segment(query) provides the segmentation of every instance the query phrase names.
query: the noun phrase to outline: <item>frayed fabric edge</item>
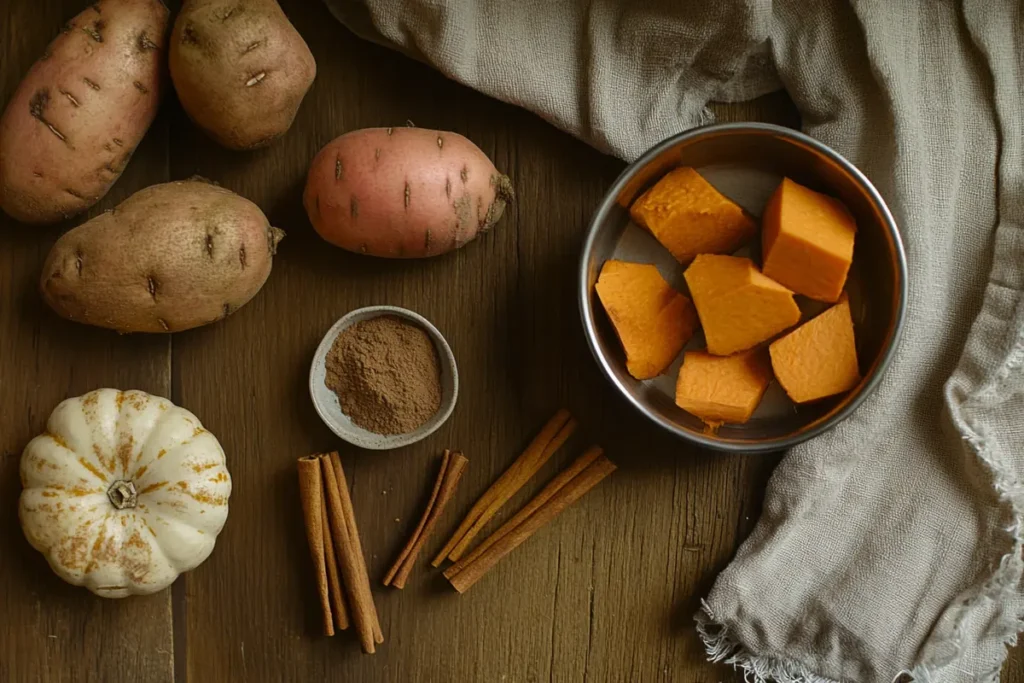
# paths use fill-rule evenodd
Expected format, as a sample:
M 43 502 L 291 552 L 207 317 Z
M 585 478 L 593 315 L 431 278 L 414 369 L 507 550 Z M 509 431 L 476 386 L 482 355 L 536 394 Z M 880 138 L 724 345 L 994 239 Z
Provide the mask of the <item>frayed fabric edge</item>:
M 1015 375 L 1018 383 L 1024 371 L 1024 325 L 1017 332 L 1016 338 L 990 380 L 961 401 L 956 400 L 954 392 L 948 383 L 944 392 L 949 416 L 961 436 L 965 446 L 988 474 L 999 503 L 1009 511 L 1010 522 L 1002 531 L 1010 546 L 987 579 L 965 600 L 963 613 L 948 639 L 955 648 L 953 657 L 925 657 L 908 674 L 916 681 L 934 683 L 943 679 L 942 671 L 962 655 L 962 638 L 963 624 L 978 603 L 987 599 L 999 603 L 1017 593 L 1024 568 L 1024 486 L 1015 475 L 1003 454 L 991 444 L 988 425 L 971 419 L 964 409 L 979 400 L 989 403 L 1007 391 L 1005 386 Z M 1024 628 L 1024 613 L 1005 615 L 992 631 L 1008 647 L 1015 645 L 1019 634 Z M 1001 664 L 977 679 L 983 683 L 997 682 L 1000 677 Z M 1024 316 L 1018 316 L 1019 321 L 1024 323 Z
M 992 486 L 1000 502 L 1009 508 L 1012 522 L 1003 530 L 1011 543 L 1011 550 L 1004 555 L 990 577 L 967 603 L 967 612 L 981 599 L 999 600 L 1015 593 L 1022 572 L 1024 544 L 1024 486 L 1015 478 L 1002 457 L 991 448 L 982 425 L 974 424 L 961 413 L 959 403 L 949 399 L 950 416 L 961 434 L 964 442 L 991 477 Z M 728 665 L 743 672 L 746 683 L 839 683 L 835 680 L 818 675 L 799 662 L 754 654 L 732 636 L 727 625 L 717 620 L 707 601 L 701 600 L 701 610 L 695 615 L 696 629 L 704 645 L 709 661 Z M 942 660 L 928 659 L 919 663 L 911 670 L 899 672 L 893 680 L 898 680 L 904 675 L 922 683 L 936 683 L 945 679 L 943 670 L 955 660 L 956 656 Z M 1021 372 L 1024 365 L 1024 332 L 996 374 L 995 383 L 1003 382 L 1011 373 Z M 1019 631 L 1024 630 L 1024 614 L 1017 614 L 1006 620 L 998 636 L 1006 646 L 1015 645 Z M 996 667 L 993 671 L 985 672 L 977 680 L 987 683 L 999 681 L 1000 668 Z M 961 650 L 961 627 L 958 623 L 952 639 L 958 657 Z M 974 395 L 984 394 L 986 387 Z
M 839 683 L 833 679 L 821 676 L 811 671 L 800 662 L 754 654 L 733 637 L 726 625 L 718 621 L 707 602 L 702 599 L 701 610 L 695 615 L 696 629 L 705 649 L 709 661 L 731 666 L 742 671 L 746 683 Z

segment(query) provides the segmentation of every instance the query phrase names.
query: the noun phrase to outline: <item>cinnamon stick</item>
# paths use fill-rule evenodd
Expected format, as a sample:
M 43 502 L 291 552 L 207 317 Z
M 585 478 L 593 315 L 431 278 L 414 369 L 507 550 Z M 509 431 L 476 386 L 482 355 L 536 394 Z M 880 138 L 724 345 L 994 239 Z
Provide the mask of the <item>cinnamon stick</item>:
M 323 486 L 318 462 L 314 459 L 302 458 L 298 463 L 300 499 L 311 557 L 313 564 L 316 584 L 323 617 L 323 631 L 326 636 L 334 636 L 334 618 L 331 607 L 327 568 L 328 562 L 325 551 L 325 537 L 329 528 L 325 525 L 321 509 L 323 505 Z
M 615 465 L 601 454 L 593 462 L 562 486 L 545 502 L 513 529 L 508 531 L 459 572 L 449 577 L 449 581 L 458 592 L 463 593 L 485 575 L 497 562 L 527 539 L 540 528 L 550 521 L 616 469 Z
M 471 542 L 483 528 L 497 513 L 504 504 L 523 487 L 532 476 L 551 458 L 573 433 L 577 426 L 576 420 L 570 417 L 541 449 L 539 443 L 546 435 L 543 431 L 536 439 L 527 450 L 521 457 L 522 465 L 515 470 L 515 475 L 510 477 L 492 498 L 491 502 L 449 554 L 449 560 L 457 561 L 468 549 Z
M 384 642 L 383 636 L 379 623 L 377 612 L 373 602 L 365 559 L 357 529 L 355 519 L 354 509 L 339 454 L 335 450 L 324 457 L 329 461 L 337 482 L 345 521 L 347 525 L 348 537 L 353 546 L 352 550 L 358 560 L 357 567 L 361 587 L 369 601 L 368 604 L 373 636 L 376 643 L 380 644 Z
M 385 579 L 385 586 L 389 583 L 399 589 L 403 588 L 421 550 L 454 493 L 468 461 L 461 453 L 457 452 L 449 454 L 447 450 L 432 498 L 415 533 L 410 540 L 395 566 Z
M 445 449 L 443 453 L 441 467 L 437 477 L 426 509 L 411 537 L 408 540 L 394 564 L 383 579 L 383 585 L 387 586 L 391 584 L 394 578 L 405 562 L 414 545 L 416 540 L 422 533 L 431 510 L 435 504 L 449 463 L 450 455 L 449 449 Z
M 352 533 L 355 528 L 354 519 L 349 519 L 342 499 L 347 497 L 347 486 L 340 485 L 330 457 L 321 454 L 318 461 L 324 478 L 327 503 L 332 534 L 341 572 L 348 594 L 354 625 L 364 651 L 368 653 L 374 653 L 376 638 L 375 626 L 376 622 L 376 612 L 366 575 L 365 562 L 358 543 L 358 533 Z
M 439 566 L 445 557 L 455 562 L 464 554 L 472 540 L 497 512 L 550 458 L 575 430 L 577 423 L 566 410 L 562 409 L 553 416 L 523 452 L 501 476 L 487 490 L 474 505 L 449 541 L 433 560 L 433 566 Z
M 532 499 L 517 513 L 470 553 L 451 566 L 444 572 L 444 576 L 450 579 L 479 557 L 499 540 L 521 524 L 526 519 L 551 498 L 572 479 L 576 476 L 603 454 L 601 448 L 595 446 L 590 448 L 557 475 Z
M 347 630 L 351 624 L 345 602 L 344 591 L 339 574 L 338 562 L 331 534 L 327 509 L 326 495 L 321 495 L 321 511 L 327 575 L 329 591 L 335 622 L 338 630 Z M 317 473 L 322 479 L 319 464 L 317 464 Z

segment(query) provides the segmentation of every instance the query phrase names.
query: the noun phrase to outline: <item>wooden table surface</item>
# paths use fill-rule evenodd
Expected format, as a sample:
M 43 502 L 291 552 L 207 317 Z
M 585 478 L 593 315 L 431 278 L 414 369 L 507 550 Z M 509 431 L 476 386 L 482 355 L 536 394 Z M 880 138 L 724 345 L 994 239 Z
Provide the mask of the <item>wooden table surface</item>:
M 531 115 L 446 80 L 431 69 L 351 36 L 318 1 L 294 0 L 282 4 L 318 60 L 318 77 L 289 134 L 264 151 L 237 154 L 216 147 L 190 124 L 172 94 L 121 179 L 89 217 L 151 184 L 201 174 L 259 203 L 274 224 L 288 231 L 267 284 L 255 300 L 222 323 L 172 336 L 122 336 L 60 320 L 43 305 L 36 289 L 41 262 L 59 234 L 84 218 L 51 228 L 25 227 L 0 214 L 0 682 L 20 682 L 439 681 L 739 681 L 735 672 L 706 663 L 691 622 L 700 600 L 758 516 L 763 487 L 778 458 L 712 454 L 688 447 L 649 425 L 605 383 L 584 342 L 576 304 L 577 258 L 588 217 L 624 163 L 602 155 Z M 19 453 L 60 400 L 104 386 L 140 389 L 167 397 L 197 414 L 225 447 L 234 484 L 230 517 L 210 560 L 158 595 L 112 602 L 61 582 L 23 538 L 17 519 Z M 493 232 L 451 255 L 424 261 L 388 261 L 356 256 L 328 246 L 314 234 L 299 200 L 308 164 L 319 147 L 343 132 L 363 127 L 404 124 L 409 119 L 419 126 L 456 131 L 476 142 L 513 181 L 519 198 Z M 457 357 L 462 384 L 456 413 L 436 434 L 420 444 L 391 453 L 360 452 L 339 442 L 319 420 L 308 398 L 307 377 L 312 353 L 329 326 L 346 311 L 371 304 L 395 304 L 421 312 L 447 336 Z M 581 420 L 581 431 L 500 514 L 503 520 L 586 445 L 600 442 L 620 470 L 509 556 L 467 594 L 458 596 L 426 562 L 469 507 L 557 408 L 565 406 Z M 361 655 L 352 631 L 323 639 L 300 515 L 294 460 L 307 453 L 337 448 L 343 453 L 386 642 L 375 656 Z M 84 0 L 8 0 L 0 14 L 0 103 L 6 103 L 25 72 Z M 443 447 L 461 448 L 471 460 L 464 482 L 405 590 L 384 589 L 379 582 L 421 512 Z M 717 108 L 719 119 L 799 123 L 793 106 L 780 94 L 742 105 Z M 1006 679 L 1022 680 L 1019 656 Z

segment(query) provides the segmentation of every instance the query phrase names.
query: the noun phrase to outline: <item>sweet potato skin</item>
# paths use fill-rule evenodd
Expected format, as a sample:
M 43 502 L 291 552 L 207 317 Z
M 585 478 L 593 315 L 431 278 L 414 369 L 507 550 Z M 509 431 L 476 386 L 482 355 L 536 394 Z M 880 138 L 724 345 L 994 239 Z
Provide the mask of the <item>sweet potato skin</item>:
M 455 133 L 405 127 L 363 129 L 344 134 L 326 145 L 311 164 L 304 193 L 304 206 L 315 229 L 328 242 L 353 252 L 383 257 L 410 258 L 434 256 L 457 249 L 496 224 L 513 195 L 511 183 L 473 142 Z
M 155 185 L 137 192 L 119 205 L 63 235 L 52 248 L 44 264 L 40 285 L 43 299 L 63 318 L 124 332 L 177 332 L 210 323 L 228 316 L 254 297 L 269 276 L 277 244 L 285 233 L 270 226 L 261 209 L 243 197 L 205 181 L 191 180 Z
M 186 0 L 172 31 L 169 61 L 172 80 L 183 107 L 192 120 L 218 143 L 230 149 L 245 150 L 265 146 L 288 131 L 305 95 L 315 79 L 316 63 L 307 45 L 274 0 Z
M 52 223 L 84 211 L 101 199 L 116 182 L 157 113 L 163 88 L 163 64 L 169 11 L 160 0 L 100 0 L 72 19 L 25 76 L 0 119 L 0 208 L 20 222 L 39 224 Z

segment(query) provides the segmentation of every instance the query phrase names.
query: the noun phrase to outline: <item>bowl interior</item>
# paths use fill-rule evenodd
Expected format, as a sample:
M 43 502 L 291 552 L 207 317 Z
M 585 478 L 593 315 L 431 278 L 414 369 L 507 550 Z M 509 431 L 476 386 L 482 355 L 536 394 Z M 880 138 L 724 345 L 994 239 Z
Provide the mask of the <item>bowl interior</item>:
M 445 422 L 453 411 L 458 395 L 458 376 L 456 363 L 452 352 L 447 342 L 434 325 L 418 314 L 406 309 L 390 306 L 374 306 L 355 310 L 345 315 L 334 324 L 323 338 L 314 356 L 310 373 L 310 392 L 316 411 L 331 430 L 342 439 L 359 447 L 376 450 L 389 450 L 412 444 L 431 434 Z M 387 315 L 403 318 L 419 326 L 427 332 L 433 342 L 438 355 L 441 384 L 441 402 L 438 411 L 425 423 L 414 431 L 396 435 L 381 435 L 358 426 L 342 411 L 337 394 L 326 386 L 326 358 L 336 338 L 343 330 L 360 321 Z
M 608 376 L 633 404 L 663 427 L 701 444 L 728 450 L 759 451 L 788 447 L 836 423 L 852 411 L 874 386 L 898 334 L 905 300 L 905 266 L 898 234 L 886 207 L 869 182 L 839 156 L 799 133 L 768 125 L 732 124 L 695 130 L 660 145 L 624 172 L 595 216 L 583 253 L 581 305 L 584 323 L 594 355 Z M 674 405 L 674 390 L 682 353 L 663 375 L 648 381 L 635 380 L 626 370 L 623 349 L 593 289 L 603 262 L 611 258 L 655 264 L 670 284 L 688 295 L 681 266 L 651 235 L 631 222 L 627 211 L 633 200 L 670 170 L 678 166 L 693 166 L 717 189 L 759 219 L 769 197 L 784 176 L 843 201 L 857 220 L 854 256 L 847 283 L 854 323 L 862 383 L 849 393 L 800 407 L 791 402 L 775 380 L 750 421 L 742 425 L 723 425 L 715 434 L 709 433 L 699 419 Z M 798 295 L 797 300 L 807 319 L 828 307 Z M 760 261 L 759 239 L 735 253 Z M 697 333 L 684 350 L 704 348 L 703 334 Z

